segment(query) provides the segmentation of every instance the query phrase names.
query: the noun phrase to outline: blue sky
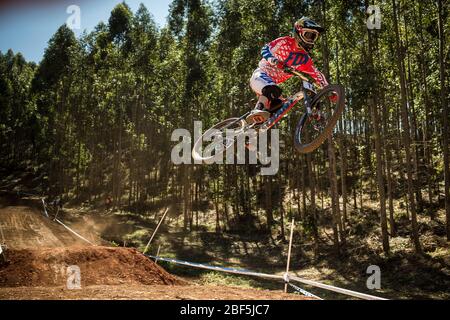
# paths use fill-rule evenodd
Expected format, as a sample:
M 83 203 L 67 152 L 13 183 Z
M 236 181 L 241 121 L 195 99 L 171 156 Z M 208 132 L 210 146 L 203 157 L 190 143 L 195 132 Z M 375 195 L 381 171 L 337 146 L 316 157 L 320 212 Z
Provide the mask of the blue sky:
M 92 31 L 95 26 L 101 21 L 108 22 L 111 9 L 123 0 L 68 0 L 50 1 L 46 1 L 32 1 L 26 3 L 17 5 L 11 4 L 0 7 L 0 50 L 4 53 L 10 48 L 15 52 L 21 52 L 28 61 L 33 61 L 38 62 L 41 60 L 48 41 L 60 25 L 65 23 L 70 14 L 65 11 L 69 5 L 78 5 L 81 10 L 81 30 L 74 30 L 76 35 L 79 36 L 83 30 Z M 125 1 L 135 13 L 140 3 L 143 3 L 151 13 L 156 22 L 160 26 L 165 25 L 169 7 L 171 0 L 127 0 Z

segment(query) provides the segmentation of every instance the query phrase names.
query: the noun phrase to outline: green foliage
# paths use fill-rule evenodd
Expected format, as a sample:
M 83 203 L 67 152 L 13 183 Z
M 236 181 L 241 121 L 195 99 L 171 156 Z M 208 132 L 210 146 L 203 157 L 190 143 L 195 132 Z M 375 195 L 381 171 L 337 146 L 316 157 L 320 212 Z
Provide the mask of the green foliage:
M 0 160 L 3 168 L 12 167 L 23 161 L 43 170 L 42 181 L 49 193 L 71 195 L 74 200 L 103 204 L 105 196 L 111 196 L 115 207 L 126 205 L 137 210 L 157 209 L 168 204 L 177 208 L 175 216 L 183 214 L 183 220 L 193 224 L 198 221 L 199 209 L 217 214 L 217 227 L 221 230 L 237 228 L 250 233 L 268 229 L 265 224 L 282 229 L 287 206 L 295 214 L 303 208 L 302 202 L 292 200 L 294 192 L 299 200 L 305 193 L 303 232 L 311 238 L 318 223 L 313 211 L 325 217 L 328 213 L 326 203 L 330 188 L 326 147 L 318 149 L 311 157 L 315 184 L 308 173 L 305 157 L 293 153 L 292 134 L 300 114 L 294 111 L 280 125 L 283 143 L 279 174 L 270 180 L 250 173 L 256 168 L 249 166 L 175 166 L 170 160 L 172 130 L 179 128 L 191 128 L 194 120 L 200 120 L 208 127 L 225 118 L 240 115 L 250 109 L 255 96 L 249 87 L 249 78 L 261 58 L 260 51 L 264 44 L 278 37 L 290 34 L 293 22 L 304 15 L 313 17 L 325 24 L 328 30 L 313 53 L 313 59 L 320 70 L 329 69 L 330 79 L 345 85 L 348 103 L 343 120 L 339 124 L 339 133 L 348 148 L 337 150 L 338 167 L 345 158 L 348 162 L 347 172 L 338 172 L 339 182 L 345 180 L 356 207 L 363 206 L 362 193 L 375 193 L 373 130 L 367 97 L 378 97 L 377 106 L 382 119 L 383 157 L 390 156 L 394 195 L 399 198 L 405 196 L 403 165 L 405 157 L 400 139 L 403 125 L 400 120 L 399 74 L 396 65 L 391 2 L 380 3 L 383 14 L 382 29 L 368 32 L 365 22 L 367 1 L 350 1 L 240 0 L 173 0 L 166 25 L 159 29 L 143 4 L 134 14 L 124 2 L 113 8 L 107 24 L 99 23 L 93 31 L 78 38 L 64 24 L 54 33 L 39 65 L 27 63 L 20 53 L 0 53 Z M 432 189 L 431 201 L 436 200 L 442 178 L 441 114 L 438 54 L 439 50 L 435 6 L 411 1 L 401 1 L 400 34 L 408 93 L 409 113 L 414 149 L 418 161 L 415 182 L 419 190 Z M 286 96 L 299 89 L 299 81 L 291 80 L 282 85 Z M 311 191 L 314 186 L 317 207 L 311 205 Z M 369 50 L 369 34 L 374 38 L 374 49 Z
M 72 57 L 78 43 L 72 30 L 70 30 L 64 23 L 49 41 L 49 44 L 44 54 L 44 57 L 39 66 L 36 76 L 33 80 L 35 90 L 39 91 L 47 89 L 52 86 L 53 86 L 60 80 L 63 75 L 72 72 Z
M 115 42 L 121 44 L 129 40 L 129 33 L 131 29 L 132 21 L 132 13 L 128 5 L 124 3 L 119 4 L 112 10 L 111 15 L 108 21 L 108 24 L 110 39 Z

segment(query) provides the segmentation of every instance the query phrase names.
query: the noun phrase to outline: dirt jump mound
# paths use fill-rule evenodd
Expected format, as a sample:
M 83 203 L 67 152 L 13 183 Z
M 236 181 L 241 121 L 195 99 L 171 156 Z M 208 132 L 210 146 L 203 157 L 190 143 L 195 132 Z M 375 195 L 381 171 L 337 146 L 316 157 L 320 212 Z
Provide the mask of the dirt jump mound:
M 8 262 L 0 266 L 0 287 L 18 287 L 22 286 L 35 287 L 66 286 L 69 272 L 75 268 L 80 270 L 79 275 L 81 279 L 81 286 L 98 285 L 138 284 L 151 285 L 176 285 L 185 284 L 183 281 L 168 273 L 162 268 L 134 249 L 122 248 L 74 246 L 75 247 L 32 249 L 8 250 L 6 257 Z

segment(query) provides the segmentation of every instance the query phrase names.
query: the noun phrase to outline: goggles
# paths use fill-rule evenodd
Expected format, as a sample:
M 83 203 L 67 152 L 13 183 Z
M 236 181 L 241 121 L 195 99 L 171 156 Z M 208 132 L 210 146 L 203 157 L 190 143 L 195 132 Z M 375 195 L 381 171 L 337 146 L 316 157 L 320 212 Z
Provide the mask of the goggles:
M 318 38 L 320 34 L 317 30 L 305 28 L 298 28 L 297 31 L 299 35 L 304 42 L 308 44 L 314 44 L 315 42 Z

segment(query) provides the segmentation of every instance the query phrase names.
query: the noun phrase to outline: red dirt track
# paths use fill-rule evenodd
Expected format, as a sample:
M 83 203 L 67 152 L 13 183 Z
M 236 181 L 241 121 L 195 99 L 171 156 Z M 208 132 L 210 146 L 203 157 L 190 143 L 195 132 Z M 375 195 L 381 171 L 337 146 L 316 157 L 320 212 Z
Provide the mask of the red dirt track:
M 275 291 L 223 286 L 201 285 L 191 283 L 172 275 L 136 250 L 129 248 L 97 246 L 88 245 L 55 222 L 43 216 L 39 204 L 39 199 L 20 200 L 9 197 L 0 197 L 0 241 L 9 248 L 5 251 L 6 263 L 0 264 L 0 299 L 166 299 L 234 299 L 238 300 L 251 299 L 306 299 L 302 296 Z M 80 269 L 81 288 L 73 290 L 67 287 L 69 266 L 76 266 Z
M 80 269 L 81 286 L 100 285 L 118 285 L 122 284 L 167 285 L 183 284 L 184 282 L 168 273 L 162 268 L 134 249 L 101 247 L 94 246 L 90 247 L 80 247 L 74 246 L 66 248 L 52 248 L 11 250 L 7 252 L 7 258 L 10 262 L 0 269 L 0 287 L 17 287 L 21 286 L 34 287 L 43 287 L 64 286 L 67 281 L 67 266 L 77 265 Z
M 0 241 L 3 241 L 2 236 L 9 249 L 21 249 L 47 247 L 62 247 L 74 245 L 85 245 L 86 243 L 66 230 L 64 227 L 50 220 L 43 215 L 42 205 L 40 204 L 38 199 L 29 199 L 18 201 L 0 198 Z

